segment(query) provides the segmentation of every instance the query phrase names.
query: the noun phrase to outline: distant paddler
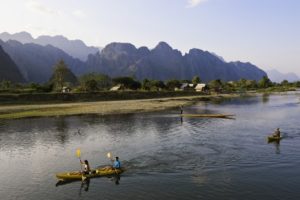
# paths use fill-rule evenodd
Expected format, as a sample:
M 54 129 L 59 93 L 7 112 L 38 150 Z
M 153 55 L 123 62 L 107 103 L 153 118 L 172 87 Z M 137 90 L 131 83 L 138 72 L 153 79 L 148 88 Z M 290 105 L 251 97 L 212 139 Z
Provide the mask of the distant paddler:
M 184 106 L 180 105 L 180 114 L 183 114 L 183 107 Z
M 277 128 L 273 134 L 273 135 L 271 136 L 280 138 L 281 136 L 280 128 Z
M 281 133 L 279 128 L 277 128 L 272 135 L 271 135 L 267 137 L 269 143 L 270 142 L 274 142 L 275 141 L 279 143 L 279 142 L 282 138 Z

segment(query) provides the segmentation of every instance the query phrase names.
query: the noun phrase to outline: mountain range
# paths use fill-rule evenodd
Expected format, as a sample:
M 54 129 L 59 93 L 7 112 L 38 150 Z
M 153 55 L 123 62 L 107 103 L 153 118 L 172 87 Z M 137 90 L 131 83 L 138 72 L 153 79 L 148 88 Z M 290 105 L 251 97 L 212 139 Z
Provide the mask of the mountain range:
M 146 47 L 137 48 L 133 45 L 129 43 L 112 43 L 103 48 L 101 52 L 93 55 L 89 55 L 87 62 L 87 70 L 104 73 L 112 77 L 122 75 L 129 76 L 133 76 L 141 81 L 146 78 L 151 79 L 165 80 L 172 79 L 191 79 L 196 75 L 201 77 L 202 81 L 207 82 L 216 79 L 220 79 L 225 81 L 238 80 L 242 78 L 254 80 L 260 80 L 266 73 L 250 63 L 234 62 L 226 62 L 215 55 L 207 51 L 203 51 L 199 49 L 191 49 L 188 53 L 184 55 L 178 50 L 174 49 L 164 42 L 160 42 L 155 48 L 150 50 Z
M 250 63 L 236 62 L 226 62 L 219 55 L 198 49 L 191 49 L 188 53 L 184 54 L 168 45 L 166 42 L 160 42 L 155 48 L 151 49 L 144 47 L 137 48 L 133 45 L 129 43 L 121 43 L 113 42 L 104 47 L 101 52 L 97 51 L 90 53 L 85 49 L 94 47 L 82 47 L 87 57 L 84 62 L 81 56 L 70 55 L 66 50 L 65 43 L 59 40 L 60 36 L 55 37 L 43 36 L 33 39 L 31 35 L 25 32 L 15 34 L 4 33 L 0 34 L 0 45 L 3 49 L 17 65 L 22 75 L 26 82 L 35 82 L 42 83 L 48 81 L 52 74 L 54 65 L 62 58 L 72 71 L 72 72 L 78 76 L 86 73 L 95 72 L 106 74 L 112 77 L 123 76 L 132 76 L 139 80 L 148 79 L 166 80 L 173 79 L 191 79 L 197 75 L 205 82 L 216 79 L 220 79 L 224 81 L 232 81 L 242 79 L 240 78 L 255 80 L 259 80 L 267 74 L 256 66 Z M 40 38 L 51 38 L 46 42 L 37 44 Z M 80 52 L 80 47 L 75 49 Z M 70 41 L 66 37 L 64 41 Z M 82 41 L 78 43 L 84 44 Z
M 17 66 L 14 62 L 9 56 L 2 48 L 0 45 L 0 81 L 5 80 L 15 82 L 24 82 L 24 80 Z
M 75 58 L 77 58 L 85 62 L 89 54 L 94 54 L 101 50 L 100 49 L 100 48 L 88 46 L 82 41 L 80 40 L 70 40 L 65 37 L 60 35 L 54 36 L 48 36 L 44 35 L 40 36 L 35 39 L 32 37 L 30 33 L 25 32 L 21 32 L 13 34 L 10 34 L 6 32 L 2 32 L 4 33 L 0 33 L 0 39 L 4 41 L 5 42 L 10 40 L 14 40 L 18 41 L 23 44 L 26 44 L 31 43 L 40 45 L 44 46 L 51 45 L 60 49 L 64 51 L 71 56 Z
M 272 70 L 268 70 L 267 72 L 268 76 L 272 82 L 276 82 L 279 83 L 285 80 L 290 81 L 288 82 L 292 82 L 299 81 L 300 79 L 295 73 L 282 73 L 274 69 Z
M 26 82 L 32 82 L 41 83 L 45 82 L 49 80 L 53 72 L 53 66 L 61 59 L 63 59 L 73 72 L 79 74 L 83 73 L 84 69 L 85 63 L 78 59 L 72 57 L 60 49 L 57 48 L 50 45 L 44 46 L 39 45 L 31 43 L 23 44 L 17 41 L 11 40 L 4 42 L 0 40 L 0 45 L 4 50 L 11 58 L 17 65 L 22 74 L 22 75 Z

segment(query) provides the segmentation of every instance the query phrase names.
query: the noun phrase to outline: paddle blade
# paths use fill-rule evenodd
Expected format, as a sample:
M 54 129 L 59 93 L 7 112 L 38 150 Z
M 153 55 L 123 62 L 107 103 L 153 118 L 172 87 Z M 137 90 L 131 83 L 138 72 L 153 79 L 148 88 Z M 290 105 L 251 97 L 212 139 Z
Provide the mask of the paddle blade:
M 76 151 L 76 155 L 79 159 L 81 157 L 81 153 L 80 149 L 77 149 Z
M 109 158 L 111 158 L 111 153 L 109 151 L 107 154 L 108 159 Z

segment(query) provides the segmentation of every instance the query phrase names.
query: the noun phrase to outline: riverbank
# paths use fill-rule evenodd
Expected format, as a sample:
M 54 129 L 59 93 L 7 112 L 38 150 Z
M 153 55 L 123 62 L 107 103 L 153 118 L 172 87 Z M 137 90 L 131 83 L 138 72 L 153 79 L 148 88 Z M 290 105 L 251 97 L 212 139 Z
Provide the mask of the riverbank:
M 221 95 L 210 95 L 192 96 L 180 97 L 158 98 L 153 99 L 133 100 L 111 101 L 82 102 L 76 103 L 35 104 L 35 105 L 30 104 L 26 105 L 0 105 L 0 119 L 14 119 L 36 117 L 43 117 L 66 116 L 75 115 L 96 114 L 100 115 L 119 114 L 135 113 L 156 111 L 169 109 L 181 106 L 191 105 L 198 101 L 217 101 L 222 100 L 228 98 L 232 98 L 237 97 L 240 95 L 232 94 L 225 94 Z
M 15 93 L 7 94 L 0 94 L 0 104 L 10 105 L 39 104 L 75 103 L 88 102 L 106 101 L 127 100 L 152 99 L 159 98 L 183 97 L 188 96 L 199 96 L 201 93 L 193 91 L 99 91 L 101 92 L 85 93 L 28 93 L 24 93 L 19 94 Z

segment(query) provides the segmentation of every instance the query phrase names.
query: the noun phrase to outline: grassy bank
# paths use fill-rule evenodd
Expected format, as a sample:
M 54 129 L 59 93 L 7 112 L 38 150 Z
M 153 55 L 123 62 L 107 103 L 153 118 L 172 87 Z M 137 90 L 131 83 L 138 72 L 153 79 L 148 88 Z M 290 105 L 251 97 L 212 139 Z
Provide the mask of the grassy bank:
M 105 115 L 110 114 L 118 114 L 133 113 L 155 111 L 168 109 L 181 106 L 189 105 L 194 103 L 198 101 L 203 101 L 218 100 L 226 98 L 231 98 L 237 95 L 219 95 L 201 96 L 197 95 L 199 96 L 194 96 L 161 98 L 138 100 L 107 101 L 88 102 L 72 103 L 64 103 L 42 104 L 18 105 L 0 105 L 0 119 L 13 119 L 33 117 L 42 117 L 63 116 L 93 114 Z
M 161 98 L 172 97 L 195 96 L 199 96 L 199 93 L 191 91 L 180 92 L 170 91 L 159 91 L 155 92 L 151 91 L 118 91 L 114 92 L 110 91 L 102 91 L 104 92 L 86 93 L 45 93 L 23 94 L 0 94 L 0 102 L 3 106 L 3 104 L 41 104 L 73 102 L 87 102 L 104 101 L 127 100 L 148 99 Z

